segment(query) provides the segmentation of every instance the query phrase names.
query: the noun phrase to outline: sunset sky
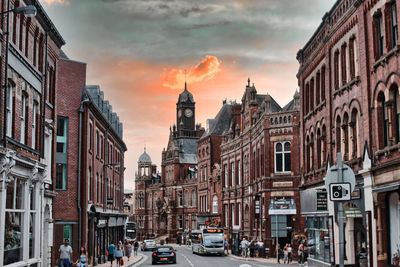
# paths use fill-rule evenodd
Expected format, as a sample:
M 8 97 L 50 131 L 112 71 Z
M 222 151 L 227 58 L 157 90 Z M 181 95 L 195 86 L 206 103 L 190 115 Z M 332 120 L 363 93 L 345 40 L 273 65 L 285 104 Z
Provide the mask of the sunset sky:
M 178 95 L 183 91 L 186 71 L 189 92 L 193 93 L 196 104 L 196 121 L 204 126 L 207 118 L 214 118 L 221 106 L 224 99 L 240 102 L 249 76 L 259 93 L 268 93 L 282 106 L 291 100 L 297 88 L 296 76 L 298 65 L 296 58 L 297 51 L 304 46 L 321 22 L 323 15 L 334 5 L 334 0 L 134 0 L 41 0 L 42 5 L 67 43 L 63 48 L 69 58 L 87 63 L 87 84 L 98 84 L 124 124 L 124 140 L 128 148 L 125 158 L 125 188 L 133 188 L 138 157 L 143 153 L 144 143 L 154 163 L 160 168 L 162 149 L 167 146 L 170 126 L 175 123 L 175 112 Z

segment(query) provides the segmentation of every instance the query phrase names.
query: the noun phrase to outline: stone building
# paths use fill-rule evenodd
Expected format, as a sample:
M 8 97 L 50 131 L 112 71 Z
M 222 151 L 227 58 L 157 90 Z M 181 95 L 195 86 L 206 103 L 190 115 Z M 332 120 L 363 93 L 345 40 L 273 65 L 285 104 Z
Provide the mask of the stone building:
M 2 104 L 0 123 L 1 134 L 0 161 L 0 266 L 51 266 L 50 256 L 53 245 L 53 221 L 52 214 L 54 191 L 54 185 L 51 179 L 55 173 L 54 162 L 55 125 L 56 115 L 55 97 L 57 92 L 55 83 L 56 79 L 55 71 L 62 46 L 65 42 L 39 2 L 35 0 L 15 1 L 11 1 L 0 1 L 0 8 L 2 12 L 7 11 L 7 4 L 10 2 L 10 10 L 31 4 L 37 8 L 37 14 L 34 18 L 11 12 L 7 14 L 2 14 L 1 27 L 2 40 L 1 44 L 0 79 L 2 87 L 0 98 Z M 9 47 L 5 46 L 8 37 Z M 9 20 L 9 29 L 5 28 Z
M 351 201 L 345 203 L 345 243 L 346 259 L 345 264 L 358 266 L 366 261 L 372 266 L 388 266 L 393 263 L 393 255 L 400 246 L 399 228 L 400 205 L 399 196 L 400 175 L 398 144 L 400 138 L 398 109 L 399 61 L 398 21 L 399 1 L 371 0 L 338 0 L 323 18 L 322 22 L 307 44 L 299 51 L 297 56 L 300 66 L 297 76 L 300 88 L 301 102 L 300 120 L 302 193 L 301 192 L 302 215 L 306 217 L 306 226 L 310 249 L 309 264 L 313 266 L 328 266 L 339 261 L 338 231 L 336 219 L 336 205 L 329 201 L 327 206 L 317 206 L 318 199 L 326 193 L 323 180 L 328 166 L 337 163 L 337 153 L 341 152 L 344 163 L 351 167 L 356 176 L 356 186 Z
M 237 246 L 242 236 L 252 239 L 264 241 L 272 256 L 276 242 L 276 235 L 281 246 L 298 237 L 302 232 L 301 228 L 302 224 L 299 207 L 299 194 L 300 170 L 298 165 L 299 145 L 299 115 L 300 101 L 298 92 L 294 95 L 294 99 L 283 108 L 268 94 L 264 95 L 258 94 L 254 84 L 250 85 L 249 79 L 240 105 L 236 104 L 232 105 L 232 116 L 228 129 L 222 134 L 221 153 L 222 223 L 233 246 Z

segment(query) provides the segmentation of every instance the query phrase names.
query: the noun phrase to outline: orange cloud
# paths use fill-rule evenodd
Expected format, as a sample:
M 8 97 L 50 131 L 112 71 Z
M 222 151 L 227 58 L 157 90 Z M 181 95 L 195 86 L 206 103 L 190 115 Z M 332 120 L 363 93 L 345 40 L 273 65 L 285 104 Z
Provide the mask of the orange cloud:
M 221 61 L 216 57 L 207 55 L 204 59 L 193 67 L 188 70 L 186 74 L 186 81 L 189 83 L 207 81 L 213 78 L 220 70 Z M 164 69 L 162 76 L 162 85 L 169 88 L 176 89 L 181 88 L 185 81 L 185 70 L 181 69 L 169 69 L 171 70 Z
M 59 4 L 69 4 L 68 0 L 40 0 L 43 2 L 47 3 L 49 5 L 56 3 Z

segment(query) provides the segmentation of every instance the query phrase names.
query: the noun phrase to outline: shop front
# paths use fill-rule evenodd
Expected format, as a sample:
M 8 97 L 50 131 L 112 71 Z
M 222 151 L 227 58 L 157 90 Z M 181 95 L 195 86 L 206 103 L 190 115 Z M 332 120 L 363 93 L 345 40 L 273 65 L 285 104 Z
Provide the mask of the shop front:
M 305 217 L 305 240 L 301 240 L 306 248 L 307 250 L 308 257 L 307 261 L 309 266 L 330 266 L 334 261 L 333 230 L 333 217 L 329 215 L 327 194 L 324 187 L 317 187 L 315 188 L 311 188 L 301 191 L 300 195 L 301 209 L 301 215 Z

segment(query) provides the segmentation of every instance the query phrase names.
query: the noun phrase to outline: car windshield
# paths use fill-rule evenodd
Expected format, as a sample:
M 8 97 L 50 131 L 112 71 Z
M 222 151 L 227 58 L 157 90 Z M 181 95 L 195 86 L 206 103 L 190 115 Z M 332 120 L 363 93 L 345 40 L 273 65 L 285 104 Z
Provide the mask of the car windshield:
M 171 252 L 172 250 L 172 248 L 158 248 L 158 252 Z
M 153 244 L 155 243 L 155 242 L 151 240 L 149 240 L 144 242 L 148 243 Z

